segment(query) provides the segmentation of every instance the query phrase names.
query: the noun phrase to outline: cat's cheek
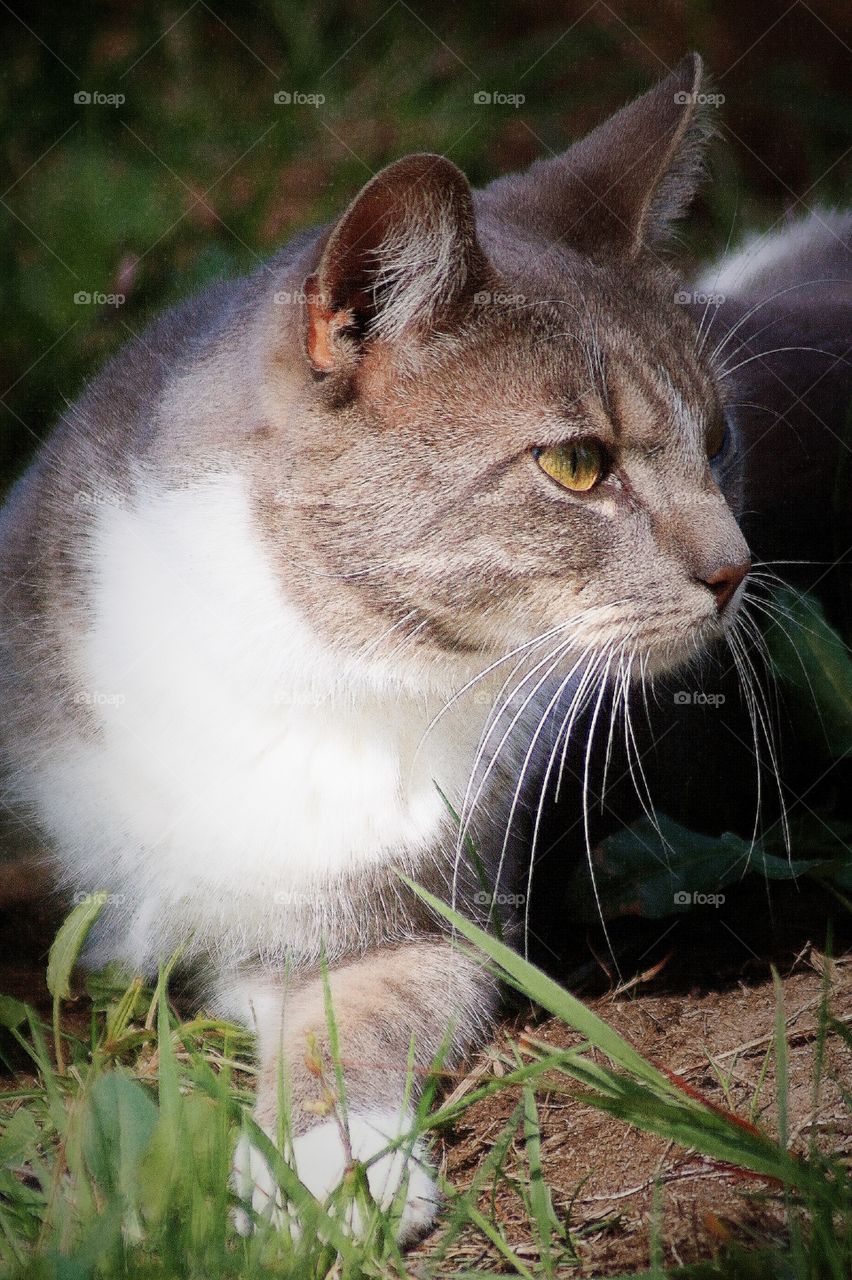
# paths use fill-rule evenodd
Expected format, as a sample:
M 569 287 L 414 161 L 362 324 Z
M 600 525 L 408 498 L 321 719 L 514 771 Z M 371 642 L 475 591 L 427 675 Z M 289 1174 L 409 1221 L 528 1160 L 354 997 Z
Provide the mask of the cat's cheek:
M 367 1167 L 367 1179 L 373 1199 L 382 1210 L 390 1210 L 404 1181 L 405 1185 L 404 1201 L 397 1207 L 396 1231 L 399 1244 L 411 1245 L 429 1230 L 440 1208 L 440 1197 L 423 1141 L 419 1139 L 399 1150 L 383 1155 Z M 345 1177 L 346 1158 L 338 1123 L 330 1119 L 294 1139 L 293 1154 L 296 1175 L 322 1205 Z M 234 1154 L 232 1186 L 238 1197 L 251 1205 L 256 1217 L 269 1220 L 278 1230 L 288 1221 L 291 1236 L 299 1236 L 298 1221 L 294 1211 L 285 1214 L 281 1193 L 263 1155 L 242 1136 Z M 411 1112 L 402 1118 L 391 1110 L 349 1115 L 349 1137 L 353 1157 L 366 1163 L 413 1123 Z M 364 1238 L 369 1228 L 369 1214 L 365 1222 L 364 1205 L 349 1204 L 345 1214 L 345 1228 L 355 1238 Z M 252 1221 L 246 1210 L 237 1209 L 234 1222 L 241 1235 L 252 1234 Z

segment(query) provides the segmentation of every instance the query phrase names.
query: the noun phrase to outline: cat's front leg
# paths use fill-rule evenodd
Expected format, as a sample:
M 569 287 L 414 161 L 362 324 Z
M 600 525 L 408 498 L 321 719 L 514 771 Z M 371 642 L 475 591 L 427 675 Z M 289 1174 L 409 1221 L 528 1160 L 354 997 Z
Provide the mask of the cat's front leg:
M 424 939 L 381 948 L 331 970 L 328 977 L 345 1086 L 345 1110 L 338 1095 L 322 977 L 318 974 L 290 983 L 285 994 L 259 986 L 256 999 L 249 994 L 258 1033 L 260 1067 L 256 1121 L 274 1139 L 278 1131 L 279 1079 L 286 1078 L 290 1112 L 287 1127 L 292 1136 L 292 1155 L 298 1177 L 319 1200 L 324 1202 L 340 1183 L 351 1159 L 367 1163 L 367 1178 L 374 1201 L 388 1209 L 404 1181 L 405 1195 L 397 1228 L 400 1243 L 410 1243 L 430 1228 L 440 1201 L 425 1142 L 412 1134 L 418 1096 L 433 1064 L 447 1046 L 441 1065 L 451 1067 L 489 1032 L 498 1000 L 497 984 L 486 971 L 444 939 Z M 236 1189 L 259 1215 L 282 1220 L 281 1198 L 264 1157 L 243 1139 L 237 1149 L 234 1164 Z M 352 1208 L 346 1225 L 357 1235 L 365 1229 L 360 1210 Z M 411 1141 L 373 1161 L 394 1139 L 411 1134 Z M 409 1072 L 410 1046 L 414 1045 L 414 1070 Z

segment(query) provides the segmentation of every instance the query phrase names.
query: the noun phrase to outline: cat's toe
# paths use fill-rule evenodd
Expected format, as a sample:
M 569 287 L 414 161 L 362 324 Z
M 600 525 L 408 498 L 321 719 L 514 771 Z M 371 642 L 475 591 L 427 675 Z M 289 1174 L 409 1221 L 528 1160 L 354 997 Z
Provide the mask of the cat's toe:
M 393 1205 L 401 1184 L 406 1181 L 405 1195 L 396 1225 L 397 1237 L 401 1244 L 410 1244 L 427 1231 L 435 1218 L 439 1205 L 439 1194 L 423 1141 L 405 1142 L 403 1147 L 372 1159 L 408 1127 L 393 1110 L 349 1115 L 349 1138 L 353 1157 L 367 1165 L 367 1179 L 372 1197 L 380 1208 L 387 1210 Z M 321 1202 L 340 1184 L 345 1169 L 345 1154 L 338 1125 L 335 1121 L 327 1121 L 298 1138 L 294 1144 L 294 1153 L 298 1174 L 303 1183 Z M 352 1205 L 347 1216 L 349 1228 L 354 1236 L 362 1236 L 366 1228 L 360 1207 Z M 410 1124 L 414 1117 L 406 1117 Z
M 231 1182 L 234 1192 L 246 1205 L 250 1204 L 257 1218 L 267 1218 L 278 1228 L 282 1227 L 284 1218 L 283 1204 L 278 1186 L 265 1158 L 243 1134 L 238 1141 L 233 1157 Z M 234 1212 L 234 1224 L 239 1234 L 247 1236 L 252 1234 L 254 1227 L 251 1215 L 245 1208 L 237 1208 Z
M 401 1185 L 405 1182 L 404 1199 L 397 1205 L 396 1234 L 400 1245 L 411 1244 L 429 1230 L 439 1209 L 440 1197 L 422 1139 L 406 1142 L 403 1148 L 378 1156 L 404 1130 L 398 1114 L 391 1111 L 350 1114 L 348 1130 L 352 1156 L 367 1166 L 367 1179 L 373 1201 L 386 1212 L 395 1204 Z M 324 1203 L 344 1178 L 347 1156 L 337 1122 L 331 1119 L 315 1127 L 294 1140 L 293 1153 L 296 1175 L 320 1203 Z M 254 1213 L 280 1227 L 285 1217 L 280 1192 L 264 1157 L 243 1136 L 235 1152 L 233 1186 L 240 1198 L 251 1203 Z M 368 1226 L 363 1207 L 352 1202 L 345 1210 L 346 1229 L 356 1238 L 365 1236 Z M 237 1209 L 236 1228 L 246 1235 L 252 1228 L 248 1212 Z M 292 1216 L 289 1229 L 295 1234 Z

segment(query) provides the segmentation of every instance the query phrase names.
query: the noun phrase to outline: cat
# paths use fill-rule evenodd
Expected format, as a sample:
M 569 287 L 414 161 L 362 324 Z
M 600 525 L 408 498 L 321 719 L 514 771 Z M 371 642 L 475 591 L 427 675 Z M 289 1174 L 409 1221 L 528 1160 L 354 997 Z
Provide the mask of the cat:
M 405 156 L 371 179 L 334 224 L 302 234 L 250 278 L 224 281 L 169 312 L 111 361 L 67 411 L 7 499 L 1 515 L 0 712 L 9 795 L 46 835 L 63 888 L 106 895 L 87 961 L 114 961 L 149 976 L 175 950 L 204 973 L 211 1002 L 258 1033 L 257 1120 L 275 1138 L 281 1055 L 290 1093 L 293 1165 L 306 1187 L 323 1200 L 340 1180 L 349 1154 L 368 1160 L 410 1130 L 419 1085 L 438 1054 L 450 1069 L 490 1033 L 501 996 L 489 970 L 454 946 L 442 924 L 396 872 L 402 871 L 473 918 L 520 940 L 534 808 L 520 794 L 546 714 L 594 703 L 608 682 L 672 670 L 726 635 L 741 602 L 751 557 L 736 517 L 741 497 L 730 460 L 736 444 L 712 351 L 662 250 L 700 182 L 709 126 L 700 58 L 695 55 L 565 153 L 473 193 L 459 168 L 437 154 Z M 440 1207 L 434 1172 L 420 1138 L 370 1164 L 370 1190 L 384 1206 L 405 1186 L 397 1236 L 406 1244 L 427 1230 Z M 322 965 L 326 963 L 344 1065 L 350 1149 L 327 1105 L 316 1063 L 330 1060 Z M 243 1139 L 235 1155 L 236 1189 L 255 1213 L 281 1217 L 279 1194 L 263 1156 Z M 412 1043 L 414 1088 L 405 1094 Z

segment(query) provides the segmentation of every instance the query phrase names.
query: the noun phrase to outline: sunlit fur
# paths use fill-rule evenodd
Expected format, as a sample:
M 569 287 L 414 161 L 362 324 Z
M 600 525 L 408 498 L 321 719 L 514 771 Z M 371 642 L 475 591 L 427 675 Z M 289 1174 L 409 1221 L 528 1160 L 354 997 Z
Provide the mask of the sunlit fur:
M 679 303 L 679 280 L 661 255 L 670 219 L 685 210 L 696 186 L 707 125 L 698 108 L 702 65 L 694 58 L 567 153 L 473 194 L 458 169 L 440 156 L 409 156 L 370 181 L 334 226 L 305 234 L 249 279 L 220 283 L 164 317 L 108 365 L 64 415 L 0 514 L 0 710 L 7 795 L 47 839 L 66 890 L 107 895 L 89 955 L 153 974 L 174 948 L 204 972 L 209 996 L 260 1033 L 259 1121 L 275 1135 L 279 1056 L 285 1055 L 293 1100 L 292 1128 L 320 1196 L 341 1167 L 334 1132 L 316 1127 L 318 1083 L 305 1055 L 330 1053 L 320 958 L 327 958 L 346 1068 L 347 1101 L 367 1157 L 382 1140 L 364 1136 L 370 1115 L 394 1136 L 404 1122 L 408 1054 L 421 1081 L 439 1051 L 452 1063 L 487 1034 L 497 1007 L 496 985 L 481 964 L 459 955 L 399 869 L 478 920 L 523 943 L 544 794 L 570 763 L 582 769 L 584 836 L 577 853 L 589 855 L 589 771 L 593 739 L 605 733 L 607 758 L 620 720 L 634 784 L 649 815 L 653 811 L 632 720 L 652 678 L 698 658 L 712 642 L 729 643 L 742 675 L 756 739 L 772 749 L 770 705 L 754 671 L 755 620 L 740 606 L 748 591 L 759 614 L 774 604 L 744 585 L 721 613 L 707 579 L 749 557 L 737 520 L 737 470 L 729 457 L 711 465 L 707 449 L 738 354 Z M 534 451 L 578 438 L 599 439 L 612 465 L 588 493 L 567 492 L 540 469 Z M 399 1235 L 407 1241 L 432 1220 L 435 1189 L 419 1150 L 381 1167 L 411 1174 L 419 1203 L 406 1203 Z M 255 1154 L 240 1150 L 237 1173 L 248 1201 L 276 1195 Z

